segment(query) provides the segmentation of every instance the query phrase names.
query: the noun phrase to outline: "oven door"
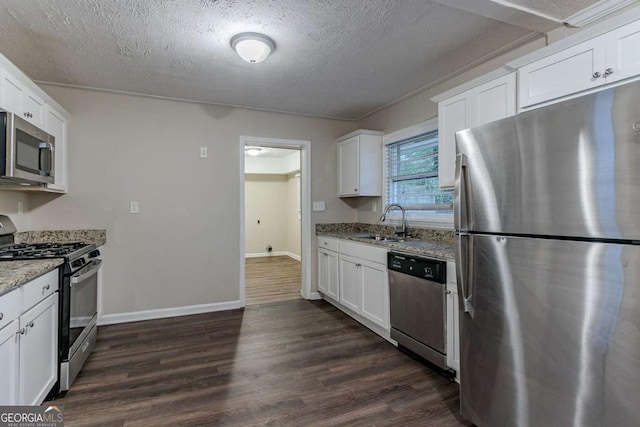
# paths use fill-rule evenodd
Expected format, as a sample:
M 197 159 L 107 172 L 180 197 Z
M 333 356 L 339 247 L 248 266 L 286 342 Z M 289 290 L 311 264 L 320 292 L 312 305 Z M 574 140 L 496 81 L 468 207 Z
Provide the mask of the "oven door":
M 70 277 L 69 300 L 69 359 L 74 355 L 92 326 L 96 323 L 97 319 L 98 272 L 102 263 L 102 259 L 95 259 L 80 270 L 76 272 Z

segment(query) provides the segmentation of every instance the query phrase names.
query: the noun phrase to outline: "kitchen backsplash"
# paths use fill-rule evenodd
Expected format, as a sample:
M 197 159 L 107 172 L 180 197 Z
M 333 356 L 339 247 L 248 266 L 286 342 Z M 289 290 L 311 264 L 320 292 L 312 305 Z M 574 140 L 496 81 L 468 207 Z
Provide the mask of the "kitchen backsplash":
M 316 224 L 316 233 L 346 232 L 365 233 L 374 234 L 384 236 L 394 236 L 394 227 L 389 225 L 357 223 L 333 223 L 331 224 Z M 423 228 L 407 227 L 407 231 L 410 237 L 414 238 L 446 243 L 453 243 L 454 239 L 454 232 L 451 230 L 447 230 Z

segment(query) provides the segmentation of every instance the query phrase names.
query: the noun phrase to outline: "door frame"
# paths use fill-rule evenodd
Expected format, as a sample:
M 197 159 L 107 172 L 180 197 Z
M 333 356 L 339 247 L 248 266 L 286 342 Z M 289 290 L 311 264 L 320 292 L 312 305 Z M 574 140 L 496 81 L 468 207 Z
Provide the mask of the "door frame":
M 312 252 L 311 241 L 311 187 L 310 183 L 311 161 L 311 142 L 307 140 L 298 140 L 245 136 L 240 136 L 239 141 L 240 175 L 240 258 L 240 281 L 239 285 L 241 306 L 245 307 L 245 240 L 246 236 L 245 223 L 245 151 L 246 145 L 292 149 L 300 149 L 300 155 L 301 225 L 301 267 L 302 273 L 301 296 L 305 299 L 320 299 L 320 294 L 311 292 L 311 256 Z

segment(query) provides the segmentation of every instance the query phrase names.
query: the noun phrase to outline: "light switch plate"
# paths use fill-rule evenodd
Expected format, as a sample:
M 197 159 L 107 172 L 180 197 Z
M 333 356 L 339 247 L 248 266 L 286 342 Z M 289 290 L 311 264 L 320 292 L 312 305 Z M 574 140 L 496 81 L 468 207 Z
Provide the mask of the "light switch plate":
M 317 211 L 315 212 L 321 211 L 325 211 L 325 202 L 323 201 L 314 201 L 313 204 L 313 211 Z
M 130 201 L 129 212 L 131 214 L 139 214 L 139 202 L 137 201 Z

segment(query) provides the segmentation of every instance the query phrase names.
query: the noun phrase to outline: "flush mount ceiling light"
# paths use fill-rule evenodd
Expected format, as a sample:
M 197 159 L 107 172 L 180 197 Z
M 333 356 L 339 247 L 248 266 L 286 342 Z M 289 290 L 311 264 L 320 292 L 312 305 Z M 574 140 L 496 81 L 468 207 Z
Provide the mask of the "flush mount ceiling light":
M 265 60 L 275 49 L 275 42 L 269 37 L 265 35 L 257 33 L 248 32 L 238 34 L 232 37 L 230 43 L 232 47 L 242 59 L 250 63 L 259 63 Z
M 251 156 L 257 156 L 262 150 L 262 149 L 255 147 L 249 147 L 245 148 L 245 153 Z

